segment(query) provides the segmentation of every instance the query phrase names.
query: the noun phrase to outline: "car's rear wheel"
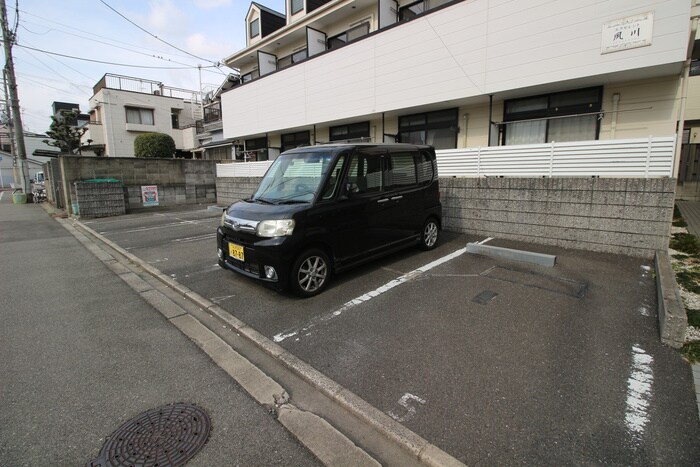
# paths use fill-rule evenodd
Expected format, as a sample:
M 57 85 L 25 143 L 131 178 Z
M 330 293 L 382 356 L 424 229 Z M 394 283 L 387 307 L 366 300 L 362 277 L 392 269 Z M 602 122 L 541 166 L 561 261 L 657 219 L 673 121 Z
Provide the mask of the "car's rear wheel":
M 439 236 L 439 226 L 437 222 L 434 218 L 429 218 L 424 224 L 421 234 L 421 238 L 419 248 L 423 250 L 431 250 L 436 247 Z
M 322 250 L 314 248 L 306 251 L 299 255 L 292 268 L 290 279 L 290 288 L 292 292 L 301 297 L 310 297 L 319 294 L 326 288 L 331 276 L 331 267 L 328 255 Z

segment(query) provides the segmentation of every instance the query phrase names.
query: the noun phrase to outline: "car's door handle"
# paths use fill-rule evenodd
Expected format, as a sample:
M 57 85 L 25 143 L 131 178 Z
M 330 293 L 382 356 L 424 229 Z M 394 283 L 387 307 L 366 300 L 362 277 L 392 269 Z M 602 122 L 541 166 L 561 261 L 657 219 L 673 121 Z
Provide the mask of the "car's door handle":
M 389 199 L 387 198 L 383 199 L 381 199 L 376 202 L 379 204 L 389 202 Z
M 401 195 L 399 196 L 395 196 L 390 199 L 392 200 L 399 200 L 403 198 L 403 196 Z

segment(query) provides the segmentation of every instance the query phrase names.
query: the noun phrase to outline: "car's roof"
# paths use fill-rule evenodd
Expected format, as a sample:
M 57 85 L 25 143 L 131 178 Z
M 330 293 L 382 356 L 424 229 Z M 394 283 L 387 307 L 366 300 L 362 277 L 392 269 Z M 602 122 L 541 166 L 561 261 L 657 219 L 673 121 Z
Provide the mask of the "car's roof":
M 432 146 L 426 145 L 419 145 L 404 143 L 328 143 L 326 144 L 320 144 L 312 146 L 305 146 L 292 149 L 285 151 L 285 153 L 327 151 L 330 149 L 334 151 L 338 150 L 360 148 L 392 148 L 399 149 L 403 148 L 408 149 L 432 149 Z

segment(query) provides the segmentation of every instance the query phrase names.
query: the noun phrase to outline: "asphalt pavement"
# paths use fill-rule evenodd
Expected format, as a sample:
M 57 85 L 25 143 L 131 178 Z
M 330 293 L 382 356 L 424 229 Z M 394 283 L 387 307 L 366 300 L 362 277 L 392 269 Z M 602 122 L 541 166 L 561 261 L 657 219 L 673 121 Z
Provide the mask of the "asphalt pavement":
M 220 216 L 200 206 L 81 221 L 103 239 L 183 288 L 184 294 L 247 324 L 259 343 L 292 365 L 329 376 L 320 386 L 331 387 L 346 405 L 366 404 L 466 464 L 696 465 L 700 455 L 700 426 L 690 368 L 676 351 L 659 343 L 652 261 L 493 240 L 488 244 L 558 255 L 556 267 L 548 268 L 465 253 L 466 242 L 487 240 L 447 233 L 433 252 L 407 250 L 336 277 L 327 292 L 304 301 L 217 267 L 213 235 Z M 206 356 L 107 267 L 36 206 L 14 206 L 0 203 L 0 240 L 3 325 L 0 370 L 11 377 L 2 383 L 2 405 L 11 409 L 0 414 L 0 465 L 46 464 L 45 459 L 60 459 L 59 465 L 73 465 L 96 456 L 103 441 L 122 422 L 150 408 L 167 403 L 191 401 L 211 411 L 214 427 L 211 439 L 192 465 L 312 465 L 316 460 Z M 317 410 L 319 397 L 304 400 L 305 387 L 287 385 L 292 401 Z M 383 452 L 361 428 L 355 442 L 380 460 Z
M 212 425 L 208 442 L 188 465 L 320 465 L 319 461 L 204 353 L 80 243 L 39 205 L 12 205 L 10 192 L 3 192 L 0 203 L 0 376 L 0 466 L 82 466 L 97 457 L 105 441 L 121 424 L 150 409 L 169 404 L 194 403 L 208 412 Z
M 487 240 L 445 232 L 438 248 L 428 253 L 410 249 L 338 276 L 325 293 L 304 301 L 265 287 L 258 282 L 216 267 L 214 234 L 219 215 L 197 207 L 170 212 L 146 212 L 117 218 L 84 220 L 86 225 L 229 313 L 414 432 L 464 463 L 548 465 L 574 464 L 635 465 L 695 465 L 700 457 L 700 427 L 690 366 L 674 350 L 659 343 L 653 261 L 495 240 L 487 244 L 557 255 L 553 269 L 465 253 L 466 242 Z

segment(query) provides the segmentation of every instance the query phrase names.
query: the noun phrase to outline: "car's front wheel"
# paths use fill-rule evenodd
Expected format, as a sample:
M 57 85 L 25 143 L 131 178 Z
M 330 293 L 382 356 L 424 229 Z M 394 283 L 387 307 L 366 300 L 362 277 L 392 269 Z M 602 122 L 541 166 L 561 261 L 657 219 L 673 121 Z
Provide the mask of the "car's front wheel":
M 329 257 L 324 251 L 315 248 L 306 251 L 299 255 L 292 268 L 290 279 L 290 288 L 293 293 L 304 298 L 314 296 L 322 292 L 329 283 L 331 275 L 331 267 Z

